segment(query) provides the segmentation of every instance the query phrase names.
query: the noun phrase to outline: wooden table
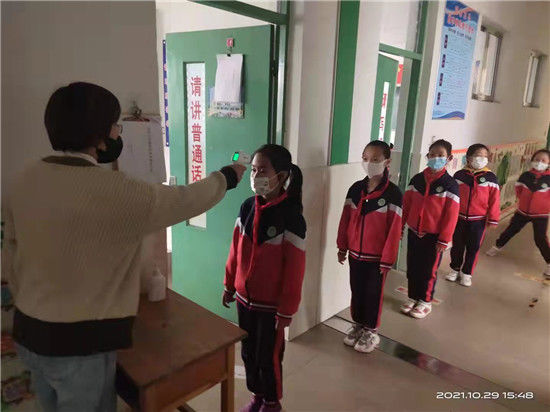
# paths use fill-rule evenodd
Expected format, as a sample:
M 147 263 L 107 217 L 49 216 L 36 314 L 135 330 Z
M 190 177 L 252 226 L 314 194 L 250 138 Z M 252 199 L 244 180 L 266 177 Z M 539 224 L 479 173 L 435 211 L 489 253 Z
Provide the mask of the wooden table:
M 118 352 L 117 379 L 117 391 L 120 397 L 134 409 L 146 412 L 172 411 L 183 405 L 189 400 L 221 382 L 221 411 L 234 411 L 234 378 L 235 344 L 246 336 L 246 332 L 171 290 L 167 290 L 167 297 L 164 301 L 153 303 L 148 301 L 146 297 L 141 298 L 138 315 L 135 322 L 133 348 Z

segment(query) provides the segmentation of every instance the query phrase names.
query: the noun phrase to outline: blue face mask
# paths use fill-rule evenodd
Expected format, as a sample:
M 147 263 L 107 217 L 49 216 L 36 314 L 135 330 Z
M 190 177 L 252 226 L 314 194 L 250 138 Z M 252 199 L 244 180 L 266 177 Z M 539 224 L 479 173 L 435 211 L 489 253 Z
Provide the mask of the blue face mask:
M 435 171 L 438 171 L 444 168 L 447 163 L 447 158 L 445 157 L 436 157 L 428 159 L 428 167 Z

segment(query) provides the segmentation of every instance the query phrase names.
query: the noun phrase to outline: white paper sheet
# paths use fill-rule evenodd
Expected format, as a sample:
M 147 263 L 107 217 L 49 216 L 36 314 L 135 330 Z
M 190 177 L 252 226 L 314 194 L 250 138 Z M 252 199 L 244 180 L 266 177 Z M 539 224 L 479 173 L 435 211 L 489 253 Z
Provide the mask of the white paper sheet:
M 122 121 L 123 129 L 122 137 L 124 144 L 122 152 L 118 160 L 118 164 L 119 170 L 134 178 L 146 181 L 150 183 L 162 183 L 166 181 L 166 172 L 164 159 L 163 142 L 160 119 L 153 118 L 149 122 L 129 121 Z
M 236 103 L 241 101 L 240 95 L 241 89 L 242 70 L 243 58 L 243 54 L 233 54 L 229 56 L 225 54 L 217 55 L 217 66 L 215 82 L 214 101 L 219 102 L 223 102 Z

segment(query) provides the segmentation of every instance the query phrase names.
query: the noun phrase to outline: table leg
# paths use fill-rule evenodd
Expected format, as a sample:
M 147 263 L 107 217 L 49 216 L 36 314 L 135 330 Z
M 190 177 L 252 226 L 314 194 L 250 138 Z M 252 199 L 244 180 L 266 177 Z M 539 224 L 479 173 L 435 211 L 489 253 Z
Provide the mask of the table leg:
M 226 350 L 226 357 L 227 379 L 221 382 L 221 412 L 234 412 L 234 392 L 235 388 L 234 381 L 235 357 L 235 345 L 230 345 Z

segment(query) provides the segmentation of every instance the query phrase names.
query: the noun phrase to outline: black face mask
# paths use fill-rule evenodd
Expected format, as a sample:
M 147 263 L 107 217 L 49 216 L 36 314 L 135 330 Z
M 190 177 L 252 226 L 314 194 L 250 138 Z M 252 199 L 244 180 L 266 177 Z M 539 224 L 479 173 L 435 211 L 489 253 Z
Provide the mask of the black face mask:
M 105 139 L 106 149 L 105 151 L 97 149 L 98 163 L 111 163 L 118 159 L 122 151 L 123 147 L 123 143 L 122 138 L 114 139 L 109 137 Z

